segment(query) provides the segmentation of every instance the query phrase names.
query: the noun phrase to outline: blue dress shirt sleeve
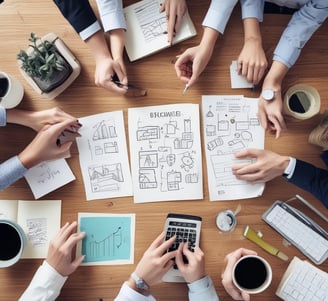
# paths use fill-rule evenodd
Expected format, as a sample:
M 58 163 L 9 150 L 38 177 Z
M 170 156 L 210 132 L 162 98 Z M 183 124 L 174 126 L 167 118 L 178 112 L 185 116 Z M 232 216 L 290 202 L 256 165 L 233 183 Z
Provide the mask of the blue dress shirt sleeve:
M 223 34 L 227 23 L 229 19 L 234 7 L 236 4 L 238 0 L 212 0 L 204 20 L 202 24 L 203 26 L 212 28 L 217 31 Z
M 241 5 L 242 19 L 252 18 L 256 18 L 259 22 L 262 22 L 263 21 L 264 1 L 265 0 L 241 0 Z
M 122 29 L 126 29 L 126 25 L 123 10 L 123 5 L 121 0 L 97 0 L 97 4 L 102 24 L 105 32 L 115 29 L 122 28 Z
M 274 52 L 273 60 L 281 62 L 289 68 L 294 65 L 300 54 L 303 47 L 313 34 L 324 22 L 328 15 L 328 0 L 312 0 L 303 5 L 299 10 L 294 13 L 288 25 L 284 31 Z
M 35 274 L 31 282 L 28 287 L 18 301 L 51 301 L 55 300 L 58 296 L 62 287 L 67 279 L 68 278 L 61 275 L 51 266 L 45 261 L 44 261 Z
M 23 177 L 27 170 L 23 165 L 19 159 L 17 155 L 13 157 L 0 164 L 0 191 L 6 188 L 18 180 Z
M 6 125 L 6 111 L 4 107 L 0 106 L 0 127 L 2 127 Z
M 210 277 L 209 276 L 205 276 L 205 277 L 192 283 L 188 284 L 189 292 L 189 301 L 197 301 L 201 300 L 212 301 L 218 301 L 219 299 L 212 281 Z

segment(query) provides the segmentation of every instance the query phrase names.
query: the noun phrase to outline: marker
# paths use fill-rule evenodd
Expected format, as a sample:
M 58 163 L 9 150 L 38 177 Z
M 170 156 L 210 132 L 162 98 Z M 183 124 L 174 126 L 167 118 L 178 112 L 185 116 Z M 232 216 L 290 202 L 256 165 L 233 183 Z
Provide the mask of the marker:
M 189 86 L 190 85 L 186 84 L 184 90 L 183 89 L 183 94 L 185 94 L 189 88 Z

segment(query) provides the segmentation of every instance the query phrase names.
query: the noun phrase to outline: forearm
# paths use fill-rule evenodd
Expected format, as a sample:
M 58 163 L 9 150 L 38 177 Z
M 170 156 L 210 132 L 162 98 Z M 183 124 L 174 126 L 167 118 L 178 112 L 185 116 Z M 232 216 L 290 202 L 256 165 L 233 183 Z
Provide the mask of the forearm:
M 279 89 L 275 91 L 281 91 L 281 88 L 282 82 L 287 73 L 289 69 L 287 66 L 275 60 L 272 64 L 270 69 L 265 79 L 263 84 L 263 88 L 268 88 Z
M 217 40 L 219 36 L 219 32 L 209 27 L 204 27 L 204 30 L 202 38 L 200 44 L 201 47 L 204 47 L 212 51 L 210 52 L 212 53 L 215 46 Z
M 125 45 L 125 30 L 121 29 L 116 29 L 109 32 L 109 38 L 110 44 L 111 54 L 114 60 L 118 60 L 123 59 L 123 53 Z
M 100 60 L 104 58 L 108 59 L 108 58 L 112 59 L 112 57 L 108 49 L 104 34 L 102 31 L 99 31 L 85 41 L 92 54 L 96 60 Z
M 244 43 L 246 43 L 248 41 L 253 41 L 259 44 L 260 47 L 262 47 L 262 41 L 260 29 L 259 22 L 256 18 L 248 18 L 243 20 L 244 30 Z
M 33 116 L 34 112 L 32 111 L 28 111 L 16 109 L 10 109 L 12 110 L 7 110 L 6 115 L 7 113 L 7 123 L 12 123 L 21 125 L 29 127 L 32 127 L 33 121 Z

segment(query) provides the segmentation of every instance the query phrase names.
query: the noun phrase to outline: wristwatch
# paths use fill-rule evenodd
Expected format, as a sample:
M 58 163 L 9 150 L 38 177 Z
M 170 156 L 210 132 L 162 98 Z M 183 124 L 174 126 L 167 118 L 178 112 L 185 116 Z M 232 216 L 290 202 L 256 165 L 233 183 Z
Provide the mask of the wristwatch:
M 141 290 L 148 290 L 149 288 L 149 287 L 145 281 L 141 278 L 134 272 L 131 275 L 132 279 L 135 281 L 136 285 L 137 288 Z
M 275 95 L 275 91 L 273 89 L 265 88 L 267 89 L 263 89 L 261 95 L 262 96 L 264 100 L 269 101 L 275 100 L 274 99 Z

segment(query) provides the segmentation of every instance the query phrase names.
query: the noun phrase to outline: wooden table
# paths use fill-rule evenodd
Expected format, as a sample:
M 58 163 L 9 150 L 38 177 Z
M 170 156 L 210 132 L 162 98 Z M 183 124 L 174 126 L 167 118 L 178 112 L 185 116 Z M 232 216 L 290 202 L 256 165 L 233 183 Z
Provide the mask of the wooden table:
M 189 1 L 189 10 L 198 32 L 198 36 L 157 54 L 133 63 L 126 62 L 130 81 L 147 89 L 148 95 L 143 98 L 127 98 L 112 94 L 94 85 L 94 61 L 87 47 L 62 16 L 52 1 L 32 0 L 28 1 L 6 0 L 0 7 L 1 60 L 0 69 L 15 76 L 24 84 L 25 95 L 19 109 L 41 110 L 58 106 L 74 116 L 79 117 L 108 111 L 123 110 L 127 122 L 127 108 L 186 102 L 201 104 L 201 95 L 242 94 L 249 97 L 258 97 L 261 89 L 230 89 L 229 67 L 232 60 L 237 58 L 243 43 L 243 32 L 239 6 L 235 10 L 223 37 L 218 40 L 212 59 L 197 83 L 182 97 L 183 84 L 177 79 L 172 62 L 176 56 L 187 48 L 198 44 L 202 35 L 202 22 L 210 1 Z M 117 294 L 122 283 L 134 269 L 136 264 L 149 244 L 162 230 L 167 212 L 177 212 L 202 215 L 203 219 L 201 245 L 206 255 L 206 270 L 213 280 L 221 301 L 231 300 L 224 290 L 221 281 L 224 257 L 227 253 L 240 247 L 254 249 L 271 263 L 273 270 L 273 280 L 270 288 L 260 295 L 252 297 L 252 300 L 278 300 L 274 293 L 288 264 L 272 256 L 242 237 L 242 232 L 247 224 L 262 232 L 266 239 L 292 257 L 296 255 L 303 259 L 303 255 L 292 246 L 284 247 L 282 238 L 261 220 L 261 215 L 277 199 L 285 200 L 298 193 L 327 215 L 327 210 L 311 195 L 279 178 L 268 183 L 262 196 L 257 198 L 224 202 L 210 202 L 208 193 L 205 156 L 203 160 L 204 180 L 204 199 L 197 201 L 187 201 L 134 204 L 132 197 L 91 201 L 86 201 L 76 145 L 72 147 L 72 156 L 68 162 L 76 177 L 75 181 L 47 195 L 42 199 L 62 199 L 62 223 L 77 220 L 77 212 L 136 213 L 135 265 L 80 267 L 67 281 L 58 300 L 97 300 L 101 297 L 105 300 L 112 300 Z M 39 96 L 26 84 L 17 67 L 16 56 L 20 49 L 25 49 L 30 31 L 40 36 L 52 31 L 60 36 L 70 48 L 82 64 L 82 71 L 78 79 L 67 90 L 54 100 L 46 100 Z M 326 22 L 307 44 L 298 62 L 289 72 L 284 82 L 284 92 L 293 84 L 304 83 L 316 87 L 320 93 L 322 102 L 321 113 L 328 105 L 328 35 L 328 23 Z M 318 116 L 302 122 L 288 120 L 288 130 L 278 139 L 267 133 L 265 140 L 265 148 L 287 155 L 292 155 L 322 167 L 324 166 L 319 157 L 321 149 L 307 143 L 309 133 L 319 120 Z M 0 270 L 0 300 L 17 300 L 28 284 L 42 260 L 22 260 L 14 266 Z M 31 141 L 35 133 L 29 129 L 14 124 L 0 130 L 1 150 L 0 157 L 1 162 L 19 152 Z M 265 15 L 265 20 L 262 25 L 265 49 L 269 60 L 281 34 L 290 17 L 286 15 Z M 219 233 L 215 225 L 215 217 L 220 210 L 235 209 L 240 204 L 242 209 L 238 216 L 238 225 L 233 232 L 226 234 Z M 153 287 L 152 291 L 158 300 L 187 300 L 187 287 L 183 284 L 170 284 L 164 283 Z M 26 181 L 22 179 L 0 193 L 0 199 L 17 199 L 32 200 L 33 196 Z M 328 262 L 319 267 L 328 272 Z M 308 215 L 313 216 L 306 208 L 300 206 Z M 94 8 L 96 1 L 91 1 Z M 134 1 L 124 1 L 128 4 Z

